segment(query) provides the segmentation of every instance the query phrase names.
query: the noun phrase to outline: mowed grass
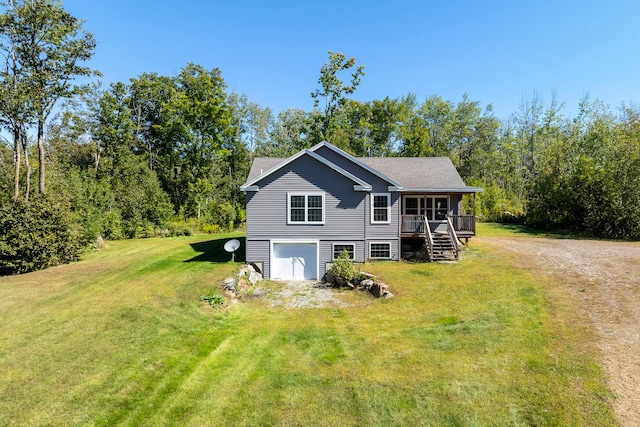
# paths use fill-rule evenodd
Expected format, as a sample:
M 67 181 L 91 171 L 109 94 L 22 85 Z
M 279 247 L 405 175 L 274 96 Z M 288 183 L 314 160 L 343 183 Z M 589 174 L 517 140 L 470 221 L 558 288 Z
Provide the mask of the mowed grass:
M 107 250 L 86 256 L 81 262 L 26 275 L 0 278 L 0 425 L 320 425 L 324 426 L 397 425 L 453 426 L 482 425 L 615 425 L 610 399 L 588 330 L 570 301 L 557 292 L 551 279 L 535 277 L 517 267 L 517 260 L 473 244 L 457 264 L 372 263 L 363 267 L 388 283 L 397 298 L 379 301 L 359 292 L 338 294 L 350 306 L 301 309 L 277 308 L 257 299 L 216 311 L 197 300 L 238 267 L 220 247 L 230 235 L 110 242 Z

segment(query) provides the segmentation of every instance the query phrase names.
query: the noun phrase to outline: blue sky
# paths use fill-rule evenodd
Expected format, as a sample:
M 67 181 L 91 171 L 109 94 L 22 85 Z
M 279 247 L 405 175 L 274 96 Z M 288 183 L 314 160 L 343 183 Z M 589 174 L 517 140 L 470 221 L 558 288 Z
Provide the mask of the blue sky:
M 549 104 L 553 90 L 566 105 L 564 112 L 569 116 L 575 115 L 579 101 L 588 94 L 591 99 L 600 99 L 615 109 L 623 102 L 640 102 L 640 1 L 477 1 L 342 1 L 326 0 L 322 2 L 237 0 L 224 2 L 199 0 L 65 0 L 64 7 L 76 17 L 85 20 L 85 28 L 94 34 L 98 45 L 90 65 L 104 73 L 104 82 L 127 81 L 145 71 L 174 76 L 189 62 L 220 69 L 229 89 L 246 95 L 253 101 L 277 111 L 295 107 L 310 110 L 314 104 L 310 94 L 316 87 L 320 68 L 327 59 L 329 50 L 341 52 L 365 66 L 366 74 L 353 98 L 366 101 L 415 93 L 420 101 L 434 94 L 458 103 L 464 93 L 482 105 L 492 104 L 497 117 L 504 118 L 517 111 L 523 98 L 536 92 Z

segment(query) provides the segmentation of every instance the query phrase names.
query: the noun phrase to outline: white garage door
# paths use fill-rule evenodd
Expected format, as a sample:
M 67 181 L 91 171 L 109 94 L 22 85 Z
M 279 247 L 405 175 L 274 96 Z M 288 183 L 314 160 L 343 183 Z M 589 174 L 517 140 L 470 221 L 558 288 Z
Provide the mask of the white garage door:
M 273 243 L 273 252 L 271 270 L 271 279 L 302 280 L 317 279 L 317 243 Z

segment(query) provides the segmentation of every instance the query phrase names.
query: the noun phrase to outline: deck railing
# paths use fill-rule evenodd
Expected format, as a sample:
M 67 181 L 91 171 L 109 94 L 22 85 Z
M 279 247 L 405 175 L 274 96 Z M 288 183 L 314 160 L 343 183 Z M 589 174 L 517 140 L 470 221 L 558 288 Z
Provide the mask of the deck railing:
M 424 215 L 402 215 L 402 219 L 401 232 L 404 233 L 420 234 L 424 234 L 425 232 L 426 223 Z
M 424 215 L 402 215 L 401 220 L 401 232 L 405 234 L 417 234 L 421 235 L 425 234 L 425 229 L 427 222 Z M 471 233 L 475 234 L 475 216 L 471 215 L 449 215 L 449 219 L 456 232 L 465 234 L 466 233 Z
M 476 228 L 476 219 L 474 215 L 450 215 L 449 217 L 451 221 L 456 232 L 464 232 L 468 233 L 470 232 L 475 234 Z

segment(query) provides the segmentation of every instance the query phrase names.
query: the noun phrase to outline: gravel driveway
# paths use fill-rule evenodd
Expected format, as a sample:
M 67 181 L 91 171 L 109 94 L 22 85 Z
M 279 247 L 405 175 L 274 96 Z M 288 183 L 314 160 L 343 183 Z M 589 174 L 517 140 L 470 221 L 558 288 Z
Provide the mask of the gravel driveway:
M 521 255 L 522 261 L 532 268 L 559 276 L 567 293 L 576 301 L 597 331 L 596 343 L 600 349 L 609 384 L 616 397 L 614 408 L 620 424 L 626 426 L 640 426 L 640 243 L 635 243 L 543 238 L 487 238 L 477 237 L 475 241 Z

